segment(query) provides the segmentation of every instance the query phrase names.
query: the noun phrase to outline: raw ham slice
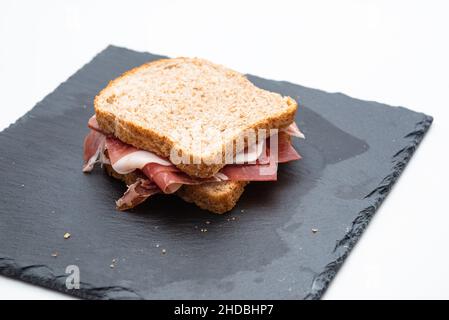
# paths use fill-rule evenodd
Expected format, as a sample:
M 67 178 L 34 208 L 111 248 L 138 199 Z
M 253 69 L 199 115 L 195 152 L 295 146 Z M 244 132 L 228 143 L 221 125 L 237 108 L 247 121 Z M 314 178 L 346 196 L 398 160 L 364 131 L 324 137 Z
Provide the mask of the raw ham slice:
M 160 192 L 160 190 L 156 184 L 147 179 L 138 178 L 135 183 L 129 185 L 127 190 L 121 198 L 116 201 L 117 209 L 122 210 L 127 210 L 132 208 L 145 201 L 149 197 L 155 194 Z
M 160 157 L 150 152 L 140 150 L 117 139 L 112 137 L 107 137 L 105 145 L 110 163 L 115 171 L 121 174 L 126 174 L 139 169 L 153 182 L 158 186 L 163 193 L 174 193 L 184 184 L 197 184 L 214 181 L 220 181 L 220 179 L 215 177 L 208 179 L 202 179 L 190 177 L 172 164 L 167 160 Z
M 266 143 L 266 147 L 264 151 L 258 159 L 256 163 L 259 164 L 266 164 L 270 162 L 270 161 L 274 161 L 278 163 L 284 163 L 292 161 L 301 159 L 301 157 L 294 148 L 291 143 L 290 136 L 284 132 L 279 133 L 279 135 L 275 135 L 267 139 Z M 277 139 L 277 159 L 273 156 L 269 157 L 270 151 L 270 143 L 273 141 L 270 139 Z
M 220 174 L 225 175 L 229 180 L 236 181 L 277 181 L 277 163 L 271 161 L 266 164 L 259 164 L 257 163 L 253 165 L 228 165 L 224 167 L 220 170 Z
M 84 144 L 84 156 L 83 154 L 84 161 L 83 172 L 90 172 L 98 161 L 104 151 L 105 142 L 106 138 L 102 133 L 92 130 L 91 130 L 89 134 L 85 137 Z
M 304 134 L 300 131 L 296 123 L 297 122 L 293 122 L 286 128 L 281 131 L 283 131 L 290 135 L 290 136 L 294 136 L 300 138 L 305 139 L 305 138 Z
M 96 119 L 96 117 L 94 114 L 88 121 L 88 127 L 91 129 L 102 133 L 102 131 Z
M 121 174 L 126 174 L 136 170 L 141 170 L 148 179 L 139 178 L 136 182 L 129 186 L 123 197 L 117 201 L 117 207 L 121 210 L 129 209 L 144 201 L 152 195 L 159 192 L 166 193 L 175 193 L 183 184 L 198 184 L 210 182 L 231 180 L 236 181 L 277 181 L 277 164 L 302 159 L 292 145 L 290 139 L 290 135 L 304 137 L 294 123 L 279 133 L 277 144 L 277 158 L 269 154 L 273 152 L 274 147 L 270 148 L 270 137 L 263 143 L 263 151 L 257 150 L 258 156 L 256 163 L 234 164 L 225 165 L 214 177 L 203 179 L 192 177 L 181 171 L 167 159 L 158 156 L 154 153 L 139 149 L 125 143 L 114 137 L 103 135 L 94 115 L 89 121 L 88 125 L 91 130 L 84 140 L 84 161 L 83 172 L 90 172 L 94 165 L 98 162 L 111 164 L 114 170 Z M 105 151 L 107 151 L 107 157 L 105 157 Z
M 157 163 L 149 163 L 144 166 L 142 170 L 145 175 L 156 184 L 157 184 L 163 193 L 174 193 L 184 184 L 192 185 L 204 183 L 211 182 L 222 181 L 218 176 L 205 179 L 195 178 L 189 176 L 183 172 L 173 165 L 169 166 L 161 165 Z
M 265 152 L 262 152 L 262 156 L 257 160 L 256 164 L 249 165 L 249 164 L 236 165 L 236 164 L 224 166 L 219 172 L 225 175 L 229 180 L 242 181 L 273 181 L 277 180 L 277 163 L 284 163 L 301 159 L 301 157 L 291 144 L 289 135 L 280 133 L 278 137 L 274 136 L 267 139 L 266 148 Z M 276 160 L 271 155 L 270 140 L 278 138 L 278 156 Z
M 108 156 L 110 160 L 113 165 L 119 161 L 122 158 L 128 155 L 136 152 L 140 150 L 128 144 L 126 144 L 122 142 L 118 139 L 111 137 L 106 137 L 105 146 L 108 151 Z
M 140 152 L 146 152 L 124 143 L 116 138 L 110 137 L 105 138 L 105 149 L 107 150 L 110 163 L 116 172 L 125 174 L 140 168 L 151 181 L 155 182 L 164 193 L 174 193 L 182 184 L 197 184 L 214 181 L 232 180 L 245 181 L 275 181 L 277 178 L 277 167 L 276 163 L 283 163 L 299 159 L 301 158 L 291 144 L 288 136 L 280 133 L 278 143 L 278 158 L 276 162 L 270 157 L 270 146 L 267 142 L 266 153 L 254 164 L 236 164 L 226 165 L 216 176 L 209 179 L 202 179 L 190 177 L 166 160 L 151 153 L 150 161 L 144 163 L 137 161 L 133 161 L 132 156 Z M 101 134 L 94 130 L 87 137 L 85 141 L 97 141 L 98 139 L 89 138 L 89 136 L 99 137 Z M 95 148 L 87 145 L 85 150 L 92 150 Z M 95 163 L 98 156 L 95 156 L 91 162 Z M 120 165 L 126 162 L 128 166 Z
M 295 149 L 291 143 L 290 138 L 288 135 L 280 133 L 279 135 L 278 144 L 278 157 L 277 162 L 280 163 L 284 163 L 292 161 L 301 159 L 301 157 Z
M 173 164 L 167 160 L 154 154 L 154 153 L 138 149 L 121 141 L 118 139 L 111 137 L 107 137 L 105 143 L 105 147 L 108 151 L 108 156 L 115 171 L 121 174 L 127 174 L 137 169 L 143 169 L 144 166 L 149 163 L 155 163 L 159 164 L 163 166 L 173 166 Z

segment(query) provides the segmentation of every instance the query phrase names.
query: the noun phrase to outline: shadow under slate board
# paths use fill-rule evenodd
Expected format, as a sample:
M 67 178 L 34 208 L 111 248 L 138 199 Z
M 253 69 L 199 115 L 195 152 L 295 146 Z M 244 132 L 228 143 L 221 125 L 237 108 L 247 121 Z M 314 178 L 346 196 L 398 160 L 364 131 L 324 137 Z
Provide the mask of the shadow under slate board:
M 249 185 L 234 210 L 226 215 L 212 215 L 174 196 L 158 195 L 132 211 L 123 213 L 115 210 L 114 200 L 120 197 L 126 187 L 122 183 L 106 176 L 99 167 L 88 176 L 81 172 L 83 138 L 88 131 L 86 124 L 93 111 L 92 103 L 95 95 L 111 80 L 130 68 L 163 57 L 110 46 L 40 102 L 29 112 L 0 134 L 0 274 L 81 297 L 92 299 L 162 298 L 199 299 L 319 299 L 407 163 L 432 122 L 432 117 L 402 108 L 354 99 L 339 93 L 329 93 L 292 84 L 248 76 L 256 86 L 296 98 L 300 105 L 296 120 L 306 136 L 306 140 L 294 139 L 294 145 L 303 156 L 302 160 L 280 166 L 278 182 L 253 183 Z M 70 265 L 78 266 L 81 284 L 79 289 L 66 289 L 66 268 Z M 63 237 L 66 232 L 72 234 L 68 240 Z

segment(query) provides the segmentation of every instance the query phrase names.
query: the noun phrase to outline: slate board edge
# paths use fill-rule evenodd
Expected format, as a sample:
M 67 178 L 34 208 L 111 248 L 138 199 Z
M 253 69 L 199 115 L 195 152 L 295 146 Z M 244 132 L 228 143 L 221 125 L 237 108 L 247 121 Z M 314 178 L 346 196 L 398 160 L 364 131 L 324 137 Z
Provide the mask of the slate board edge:
M 339 253 L 338 258 L 327 265 L 324 270 L 314 278 L 311 291 L 305 299 L 311 300 L 320 299 L 327 289 L 330 283 L 342 265 L 346 258 L 354 247 L 383 201 L 386 197 L 393 186 L 398 179 L 431 125 L 433 121 L 433 116 L 423 115 L 424 119 L 418 123 L 414 131 L 406 135 L 404 139 L 410 139 L 410 144 L 395 154 L 392 161 L 392 172 L 384 178 L 379 186 L 364 197 L 365 199 L 370 198 L 372 204 L 359 212 L 359 213 L 352 223 L 351 228 L 341 240 L 337 241 L 334 251 Z
M 85 299 L 99 300 L 118 299 L 128 299 L 143 300 L 144 298 L 134 291 L 127 288 L 117 286 L 103 287 L 95 287 L 87 283 L 80 282 L 80 289 L 67 289 L 65 281 L 66 281 L 67 274 L 59 275 L 55 275 L 52 269 L 47 266 L 41 265 L 34 265 L 24 266 L 17 263 L 12 259 L 3 257 L 0 257 L 0 274 L 4 276 L 56 291 L 73 296 Z M 30 270 L 34 270 L 31 275 L 27 274 Z M 40 273 L 42 276 L 35 276 Z
M 341 240 L 337 241 L 334 251 L 339 256 L 334 261 L 326 265 L 323 271 L 316 276 L 312 282 L 310 292 L 305 298 L 310 300 L 320 299 L 350 252 L 355 245 L 377 210 L 402 172 L 433 121 L 433 117 L 423 114 L 423 120 L 418 123 L 414 131 L 408 134 L 403 138 L 410 139 L 410 144 L 395 155 L 392 162 L 392 172 L 384 178 L 379 186 L 364 197 L 372 200 L 372 204 L 361 211 L 353 222 L 351 228 Z M 66 274 L 57 276 L 51 269 L 46 266 L 34 265 L 24 266 L 7 257 L 0 257 L 0 274 L 8 277 L 35 284 L 67 294 L 87 299 L 144 299 L 136 292 L 124 287 L 113 286 L 109 287 L 95 287 L 87 283 L 81 283 L 81 288 L 77 290 L 68 290 L 65 285 Z M 121 47 L 110 45 L 92 59 L 40 101 L 30 110 L 21 117 L 4 129 L 1 133 L 19 124 L 22 120 L 26 119 L 32 110 L 40 106 L 41 102 L 63 85 L 97 57 L 110 48 L 123 49 L 135 53 L 136 51 Z M 27 275 L 29 269 L 45 269 L 40 277 Z M 317 89 L 313 89 L 324 93 L 342 95 L 342 93 L 332 93 Z M 290 82 L 275 80 L 284 84 Z

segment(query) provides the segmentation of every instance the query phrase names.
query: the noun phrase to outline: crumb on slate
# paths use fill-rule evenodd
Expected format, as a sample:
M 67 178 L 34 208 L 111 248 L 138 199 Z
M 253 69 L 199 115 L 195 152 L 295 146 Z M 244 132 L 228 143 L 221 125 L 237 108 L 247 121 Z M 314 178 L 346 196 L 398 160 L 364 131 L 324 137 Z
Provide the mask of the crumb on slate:
M 117 260 L 118 259 L 114 258 L 113 257 L 112 262 L 110 265 L 111 270 L 112 269 L 115 268 L 115 263 L 116 265 Z
M 69 239 L 71 236 L 71 234 L 67 232 L 64 234 L 64 239 Z

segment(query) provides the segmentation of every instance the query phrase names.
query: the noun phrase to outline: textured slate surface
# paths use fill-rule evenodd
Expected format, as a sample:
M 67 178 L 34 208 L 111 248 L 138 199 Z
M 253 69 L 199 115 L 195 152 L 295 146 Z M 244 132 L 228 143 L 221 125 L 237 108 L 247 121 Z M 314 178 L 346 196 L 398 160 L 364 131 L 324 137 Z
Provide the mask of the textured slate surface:
M 333 94 L 296 85 L 248 76 L 256 85 L 299 99 L 298 123 L 308 138 L 294 141 L 304 160 L 281 166 L 278 183 L 253 183 L 247 189 L 234 211 L 222 216 L 214 216 L 173 196 L 158 196 L 130 213 L 119 213 L 114 208 L 114 202 L 124 190 L 123 184 L 106 176 L 98 169 L 90 175 L 83 175 L 81 171 L 83 138 L 87 131 L 86 122 L 93 112 L 92 103 L 94 96 L 110 80 L 131 67 L 161 57 L 111 46 L 102 52 L 15 123 L 0 134 L 0 270 L 1 274 L 82 297 L 106 299 L 113 298 L 273 298 L 316 299 L 320 297 L 407 163 L 432 121 L 431 117 L 402 108 L 354 99 L 339 93 Z M 81 289 L 66 290 L 66 265 L 76 265 L 80 267 Z M 73 234 L 69 240 L 62 239 L 65 232 Z M 109 268 L 113 258 L 117 261 L 114 268 Z M 58 258 L 50 256 L 57 250 Z M 168 253 L 161 254 L 163 247 Z

